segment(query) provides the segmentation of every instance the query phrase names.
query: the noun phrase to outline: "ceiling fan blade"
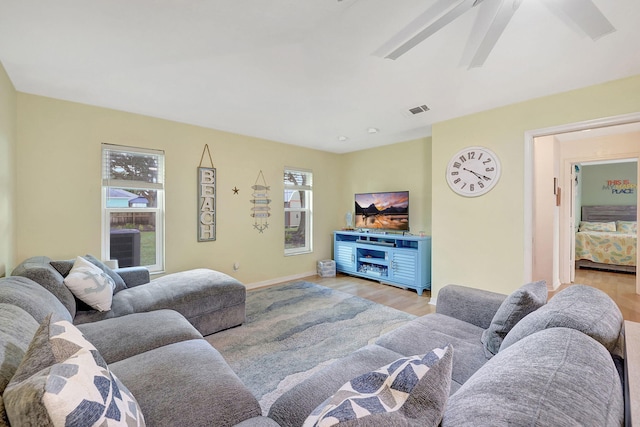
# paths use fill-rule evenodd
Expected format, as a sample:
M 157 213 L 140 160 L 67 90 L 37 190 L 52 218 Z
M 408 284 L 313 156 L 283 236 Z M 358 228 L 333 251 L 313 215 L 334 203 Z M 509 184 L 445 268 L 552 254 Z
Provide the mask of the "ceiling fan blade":
M 471 31 L 464 49 L 462 57 L 459 66 L 468 66 L 479 47 L 484 35 L 488 31 L 493 20 L 497 13 L 498 9 L 502 5 L 502 0 L 484 0 L 482 7 L 478 7 L 477 14 Z
M 384 57 L 386 58 L 395 60 L 408 51 L 460 16 L 481 1 L 475 0 L 463 0 L 457 5 L 428 26 Z
M 571 22 L 590 37 L 594 41 L 616 30 L 611 23 L 591 0 L 543 0 L 543 3 L 554 13 L 559 16 L 562 20 Z
M 481 67 L 484 63 L 520 4 L 522 0 L 502 0 L 502 1 L 488 30 L 481 42 L 477 50 L 470 63 L 469 68 Z
M 451 0 L 437 0 L 432 6 L 413 20 L 399 32 L 391 38 L 373 53 L 374 56 L 383 57 L 395 47 L 399 45 L 404 41 L 408 39 L 451 7 Z

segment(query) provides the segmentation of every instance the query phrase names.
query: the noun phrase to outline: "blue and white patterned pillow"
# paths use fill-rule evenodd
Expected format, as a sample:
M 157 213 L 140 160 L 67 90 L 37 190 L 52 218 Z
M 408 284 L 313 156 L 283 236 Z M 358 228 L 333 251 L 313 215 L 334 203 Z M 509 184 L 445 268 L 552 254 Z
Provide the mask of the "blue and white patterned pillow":
M 350 425 L 369 425 L 377 420 L 384 425 L 411 421 L 423 426 L 437 426 L 441 420 L 450 390 L 453 349 L 450 345 L 444 348 L 438 348 L 424 355 L 401 358 L 381 368 L 358 377 L 345 384 L 332 396 L 316 408 L 305 421 L 304 427 L 329 427 L 348 421 Z
M 3 397 L 7 414 L 11 425 L 65 426 L 145 426 L 144 419 L 137 402 L 130 392 L 109 369 L 106 363 L 94 346 L 86 340 L 80 331 L 68 321 L 50 323 L 49 316 L 38 330 L 19 368 L 5 391 Z

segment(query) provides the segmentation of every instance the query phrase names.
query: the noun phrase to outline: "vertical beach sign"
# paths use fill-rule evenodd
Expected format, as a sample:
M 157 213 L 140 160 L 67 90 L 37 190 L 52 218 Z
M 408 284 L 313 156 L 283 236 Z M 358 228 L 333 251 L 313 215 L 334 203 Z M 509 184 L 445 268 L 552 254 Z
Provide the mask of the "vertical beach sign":
M 206 144 L 201 157 L 200 165 L 197 169 L 198 187 L 198 242 L 212 241 L 216 241 L 216 170 L 213 166 L 208 146 Z M 209 159 L 211 163 L 211 167 L 202 167 L 202 161 L 205 151 L 209 154 Z

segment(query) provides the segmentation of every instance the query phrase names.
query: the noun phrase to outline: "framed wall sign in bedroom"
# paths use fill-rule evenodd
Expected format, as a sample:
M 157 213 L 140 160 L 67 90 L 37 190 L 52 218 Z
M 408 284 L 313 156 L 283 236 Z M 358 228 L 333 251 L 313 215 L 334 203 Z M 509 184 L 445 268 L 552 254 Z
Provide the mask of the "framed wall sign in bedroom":
M 198 242 L 212 241 L 216 241 L 216 202 L 215 198 L 216 188 L 216 170 L 213 165 L 207 144 L 205 146 L 202 155 L 199 167 L 197 168 L 198 190 Z M 202 160 L 206 151 L 209 155 L 209 159 L 211 163 L 211 167 L 202 167 Z

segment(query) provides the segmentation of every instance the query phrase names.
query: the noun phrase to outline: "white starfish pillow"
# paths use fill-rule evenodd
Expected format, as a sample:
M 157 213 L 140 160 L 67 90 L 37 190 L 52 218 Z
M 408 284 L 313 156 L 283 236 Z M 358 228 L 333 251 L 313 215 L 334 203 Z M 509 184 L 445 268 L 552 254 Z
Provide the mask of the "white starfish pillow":
M 109 276 L 96 266 L 82 257 L 78 256 L 73 267 L 64 281 L 65 284 L 76 297 L 95 309 L 101 311 L 109 311 L 111 308 L 113 293 L 115 286 L 115 282 Z

